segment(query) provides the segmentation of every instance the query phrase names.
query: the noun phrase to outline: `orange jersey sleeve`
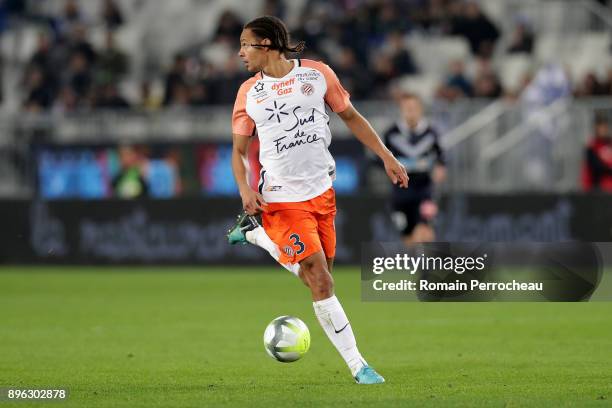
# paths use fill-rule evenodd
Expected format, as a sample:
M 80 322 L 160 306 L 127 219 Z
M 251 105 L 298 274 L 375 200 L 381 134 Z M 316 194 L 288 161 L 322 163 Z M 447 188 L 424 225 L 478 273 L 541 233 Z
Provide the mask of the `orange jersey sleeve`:
M 338 113 L 346 110 L 350 102 L 350 94 L 344 89 L 335 73 L 328 65 L 321 62 L 309 60 L 302 60 L 302 65 L 308 67 L 316 69 L 323 74 L 327 85 L 327 90 L 324 97 L 326 102 L 334 112 Z
M 246 107 L 247 93 L 256 80 L 254 76 L 243 83 L 239 89 L 234 106 L 232 116 L 232 133 L 247 136 L 253 136 L 255 128 L 255 123 L 249 116 L 246 111 Z

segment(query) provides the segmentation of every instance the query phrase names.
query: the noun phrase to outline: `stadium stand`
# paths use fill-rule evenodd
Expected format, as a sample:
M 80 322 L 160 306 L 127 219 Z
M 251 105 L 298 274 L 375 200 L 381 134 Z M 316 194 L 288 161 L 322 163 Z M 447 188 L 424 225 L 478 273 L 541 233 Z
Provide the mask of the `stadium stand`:
M 237 57 L 237 38 L 245 21 L 267 11 L 286 20 L 295 38 L 307 41 L 306 58 L 322 59 L 329 63 L 378 129 L 394 120 L 393 95 L 402 88 L 418 92 L 428 101 L 434 119 L 443 130 L 452 131 L 465 123 L 482 121 L 466 139 L 483 151 L 486 145 L 509 134 L 516 135 L 521 124 L 526 88 L 531 96 L 550 91 L 532 83 L 542 69 L 554 62 L 566 73 L 562 80 L 571 86 L 571 95 L 589 105 L 568 106 L 581 128 L 571 130 L 585 137 L 596 110 L 606 112 L 611 108 L 606 102 L 588 103 L 594 97 L 612 97 L 612 10 L 606 1 L 520 0 L 444 0 L 368 1 L 274 0 L 245 2 L 236 0 L 99 0 L 13 0 L 0 5 L 1 111 L 5 118 L 0 156 L 7 170 L 2 172 L 3 190 L 33 192 L 27 187 L 32 172 L 24 155 L 32 138 L 49 138 L 66 143 L 124 140 L 135 142 L 167 138 L 173 140 L 227 138 L 228 111 L 239 85 L 246 77 Z M 481 115 L 482 107 L 495 102 L 500 109 L 499 115 Z M 563 155 L 566 164 L 580 159 L 576 151 Z M 456 169 L 455 179 L 473 177 Z M 479 159 L 477 151 L 467 160 Z M 339 138 L 347 132 L 338 128 Z M 563 185 L 578 188 L 566 180 Z M 461 143 L 448 147 L 459 150 Z M 484 184 L 473 188 L 486 189 Z

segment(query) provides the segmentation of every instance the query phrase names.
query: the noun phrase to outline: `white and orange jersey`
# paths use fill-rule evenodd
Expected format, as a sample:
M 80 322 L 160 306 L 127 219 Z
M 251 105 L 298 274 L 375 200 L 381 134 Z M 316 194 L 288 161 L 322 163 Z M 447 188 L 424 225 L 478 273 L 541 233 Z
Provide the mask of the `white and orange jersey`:
M 244 82 L 239 89 L 233 112 L 232 123 L 233 134 L 252 136 L 257 132 L 260 142 L 260 152 L 259 157 L 262 167 L 260 174 L 259 190 L 267 202 L 299 202 L 309 200 L 320 195 L 332 186 L 332 181 L 335 175 L 335 163 L 328 149 L 331 142 L 331 133 L 328 126 L 329 117 L 326 111 L 326 104 L 335 112 L 343 112 L 349 105 L 349 94 L 342 86 L 334 72 L 324 63 L 303 59 L 292 60 L 293 67 L 288 74 L 281 78 L 270 77 L 261 72 Z

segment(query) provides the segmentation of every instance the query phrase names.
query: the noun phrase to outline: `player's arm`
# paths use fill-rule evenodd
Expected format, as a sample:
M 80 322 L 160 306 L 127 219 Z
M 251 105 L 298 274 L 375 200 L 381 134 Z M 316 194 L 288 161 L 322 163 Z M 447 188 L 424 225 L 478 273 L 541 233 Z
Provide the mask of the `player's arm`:
M 387 174 L 393 183 L 398 185 L 403 188 L 408 188 L 408 178 L 406 169 L 393 155 L 385 145 L 367 120 L 349 103 L 347 108 L 338 114 L 358 140 L 372 151 L 382 160 Z
M 263 211 L 262 206 L 267 205 L 260 194 L 256 191 L 252 190 L 248 182 L 246 165 L 247 161 L 247 150 L 250 137 L 233 133 L 232 166 L 234 177 L 238 186 L 243 205 L 243 209 L 250 215 L 254 215 Z

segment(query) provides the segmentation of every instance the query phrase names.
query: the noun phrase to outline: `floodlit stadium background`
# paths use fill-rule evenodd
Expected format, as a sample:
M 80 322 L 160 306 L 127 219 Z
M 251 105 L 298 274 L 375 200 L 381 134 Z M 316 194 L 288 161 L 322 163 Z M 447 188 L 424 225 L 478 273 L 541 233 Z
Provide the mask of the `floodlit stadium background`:
M 303 58 L 321 59 L 330 64 L 350 92 L 355 105 L 382 134 L 399 116 L 392 97 L 405 90 L 417 93 L 426 101 L 430 121 L 441 131 L 448 162 L 448 179 L 442 186 L 437 227 L 439 240 L 607 240 L 611 238 L 608 196 L 591 196 L 612 187 L 609 181 L 598 186 L 589 175 L 585 150 L 593 135 L 595 118 L 610 121 L 612 104 L 612 12 L 606 1 L 356 1 L 171 1 L 3 1 L 0 16 L 2 67 L 0 139 L 0 196 L 11 200 L 13 216 L 5 250 L 13 262 L 144 262 L 225 263 L 233 250 L 216 242 L 239 205 L 231 170 L 231 108 L 239 85 L 247 76 L 237 56 L 238 37 L 244 22 L 265 12 L 285 19 L 295 39 L 304 39 L 308 46 Z M 340 238 L 339 262 L 356 262 L 359 242 L 396 236 L 385 210 L 390 186 L 382 171 L 334 115 L 332 126 L 338 177 L 335 187 L 346 210 L 339 223 L 348 223 L 358 213 L 362 227 Z M 146 225 L 159 224 L 158 232 L 167 242 L 174 233 L 189 250 L 171 250 L 164 257 L 151 242 L 123 253 L 89 242 L 100 228 L 121 228 L 121 220 L 144 226 L 140 237 L 147 242 Z M 137 194 L 112 186 L 124 160 L 139 163 L 147 192 Z M 250 248 L 233 260 L 256 259 Z M 149 198 L 137 203 L 112 199 L 140 196 Z M 175 224 L 180 220 L 195 232 L 190 235 Z
M 405 406 L 518 406 L 601 405 L 612 397 L 609 378 L 610 349 L 609 308 L 604 302 L 584 305 L 360 303 L 358 266 L 363 242 L 399 240 L 388 211 L 389 183 L 383 171 L 334 115 L 331 124 L 337 169 L 338 233 L 336 285 L 362 348 L 388 380 L 387 388 L 357 392 L 314 318 L 307 290 L 257 247 L 227 245 L 224 235 L 242 207 L 231 172 L 231 109 L 239 85 L 247 76 L 236 54 L 242 24 L 261 14 L 274 14 L 286 21 L 295 40 L 306 40 L 305 58 L 322 59 L 335 70 L 358 108 L 380 134 L 399 118 L 393 97 L 403 91 L 415 92 L 425 100 L 429 119 L 441 131 L 449 177 L 439 189 L 436 231 L 440 241 L 612 241 L 612 152 L 607 155 L 606 183 L 596 184 L 586 163 L 586 149 L 593 140 L 594 123 L 612 121 L 612 7 L 607 0 L 482 0 L 352 0 L 336 1 L 297 0 L 0 0 L 0 309 L 4 311 L 0 339 L 0 386 L 69 386 L 73 406 L 276 405 L 283 399 L 304 405 Z M 300 364 L 279 367 L 266 356 L 260 341 L 267 322 L 282 314 L 298 315 L 312 329 L 312 349 Z M 146 194 L 112 185 L 125 161 L 141 165 Z

